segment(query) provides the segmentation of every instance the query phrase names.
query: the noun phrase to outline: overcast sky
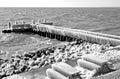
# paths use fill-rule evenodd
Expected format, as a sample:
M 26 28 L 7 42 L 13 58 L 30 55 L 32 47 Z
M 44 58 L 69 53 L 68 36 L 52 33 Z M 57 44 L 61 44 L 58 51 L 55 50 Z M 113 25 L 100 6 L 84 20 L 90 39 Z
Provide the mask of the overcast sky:
M 14 6 L 19 7 L 120 7 L 120 0 L 0 0 L 0 7 L 16 7 Z

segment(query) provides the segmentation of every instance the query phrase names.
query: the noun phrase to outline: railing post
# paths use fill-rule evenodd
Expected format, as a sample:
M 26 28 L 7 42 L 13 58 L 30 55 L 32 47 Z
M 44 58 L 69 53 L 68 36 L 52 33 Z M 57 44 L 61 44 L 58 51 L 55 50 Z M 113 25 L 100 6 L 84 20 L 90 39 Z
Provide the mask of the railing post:
M 11 29 L 12 25 L 10 21 L 8 24 L 8 29 Z
M 39 18 L 37 21 L 38 25 L 39 24 L 41 23 Z
M 18 23 L 16 20 L 15 22 L 16 26 Z
M 32 19 L 31 24 L 32 28 L 35 33 L 34 24 L 35 26 L 35 21 L 33 20 Z
M 22 20 L 22 24 L 25 24 L 25 22 L 26 21 Z

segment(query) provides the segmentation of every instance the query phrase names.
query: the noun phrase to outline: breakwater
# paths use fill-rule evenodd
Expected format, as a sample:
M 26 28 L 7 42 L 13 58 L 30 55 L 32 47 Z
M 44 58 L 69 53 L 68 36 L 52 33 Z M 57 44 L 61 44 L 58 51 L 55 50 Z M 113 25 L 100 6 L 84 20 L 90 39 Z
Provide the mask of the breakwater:
M 9 29 L 5 30 L 3 30 L 3 33 L 7 33 L 14 32 L 18 33 L 23 32 L 29 32 L 39 34 L 41 36 L 48 37 L 52 39 L 56 39 L 62 41 L 71 41 L 79 39 L 87 41 L 96 43 L 101 44 L 109 44 L 115 46 L 120 44 L 120 37 L 115 35 L 106 34 L 94 32 L 88 31 L 77 29 L 73 29 L 62 27 L 55 26 L 51 25 L 42 24 L 38 23 L 34 24 L 22 24 L 18 25 L 20 24 L 13 25 L 10 27 L 9 25 Z
M 38 34 L 40 30 L 40 32 L 44 32 L 46 35 L 47 37 L 47 34 L 51 34 L 49 35 L 54 34 L 55 34 L 56 37 L 55 38 L 59 37 L 57 38 L 62 39 L 62 37 L 72 38 L 77 39 L 79 39 L 87 41 L 96 43 L 101 44 L 106 44 L 115 45 L 119 45 L 120 43 L 119 37 L 120 38 L 119 36 L 118 36 L 106 34 L 98 33 L 87 31 L 75 29 L 66 28 L 62 27 L 53 26 L 47 25 L 39 24 L 35 26 L 33 26 L 33 31 L 38 32 Z

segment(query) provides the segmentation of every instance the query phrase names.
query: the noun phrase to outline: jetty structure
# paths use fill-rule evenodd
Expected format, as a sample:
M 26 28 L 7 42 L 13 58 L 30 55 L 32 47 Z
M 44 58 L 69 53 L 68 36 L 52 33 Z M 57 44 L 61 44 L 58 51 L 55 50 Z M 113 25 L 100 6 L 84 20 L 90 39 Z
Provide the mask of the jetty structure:
M 52 38 L 57 39 L 61 41 L 68 41 L 79 40 L 79 39 L 87 41 L 96 43 L 101 44 L 109 44 L 114 46 L 119 45 L 120 45 L 120 36 L 113 35 L 100 33 L 96 32 L 94 32 L 78 29 L 74 29 L 62 27 L 56 26 L 54 26 L 52 22 L 48 23 L 50 22 L 46 23 L 48 22 L 44 23 L 46 22 L 41 23 L 38 21 L 39 22 L 32 21 L 32 23 L 30 24 L 26 24 L 24 21 L 22 24 L 18 24 L 16 21 L 16 24 L 12 25 L 13 24 L 9 22 L 8 24 L 8 28 L 3 30 L 2 32 L 5 33 L 9 33 L 13 32 L 17 33 L 28 32 L 39 34 L 41 36 L 48 37 L 52 39 Z

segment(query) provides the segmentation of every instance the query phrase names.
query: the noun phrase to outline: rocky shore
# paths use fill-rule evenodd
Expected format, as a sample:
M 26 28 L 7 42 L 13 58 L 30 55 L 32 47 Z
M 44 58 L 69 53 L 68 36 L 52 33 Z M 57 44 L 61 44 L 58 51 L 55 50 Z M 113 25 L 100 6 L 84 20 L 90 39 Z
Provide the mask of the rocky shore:
M 111 47 L 113 47 L 108 44 L 104 45 L 102 45 L 94 43 L 90 43 L 86 41 L 80 40 L 76 40 L 78 41 L 66 42 L 65 42 L 59 45 L 51 47 L 46 48 L 39 50 L 27 52 L 23 52 L 22 54 L 18 54 L 16 50 L 16 54 L 10 57 L 10 59 L 5 60 L 1 59 L 0 62 L 1 62 L 0 67 L 0 78 L 2 78 L 13 75 L 13 74 L 17 74 L 29 71 L 46 66 L 50 64 L 51 64 L 62 61 L 64 62 L 69 60 L 80 59 L 81 57 L 82 56 L 86 54 L 94 54 L 102 58 L 106 59 L 111 62 L 114 63 L 118 62 L 120 54 L 118 52 L 120 51 L 114 50 L 108 51 L 103 53 L 102 51 L 103 51 Z

